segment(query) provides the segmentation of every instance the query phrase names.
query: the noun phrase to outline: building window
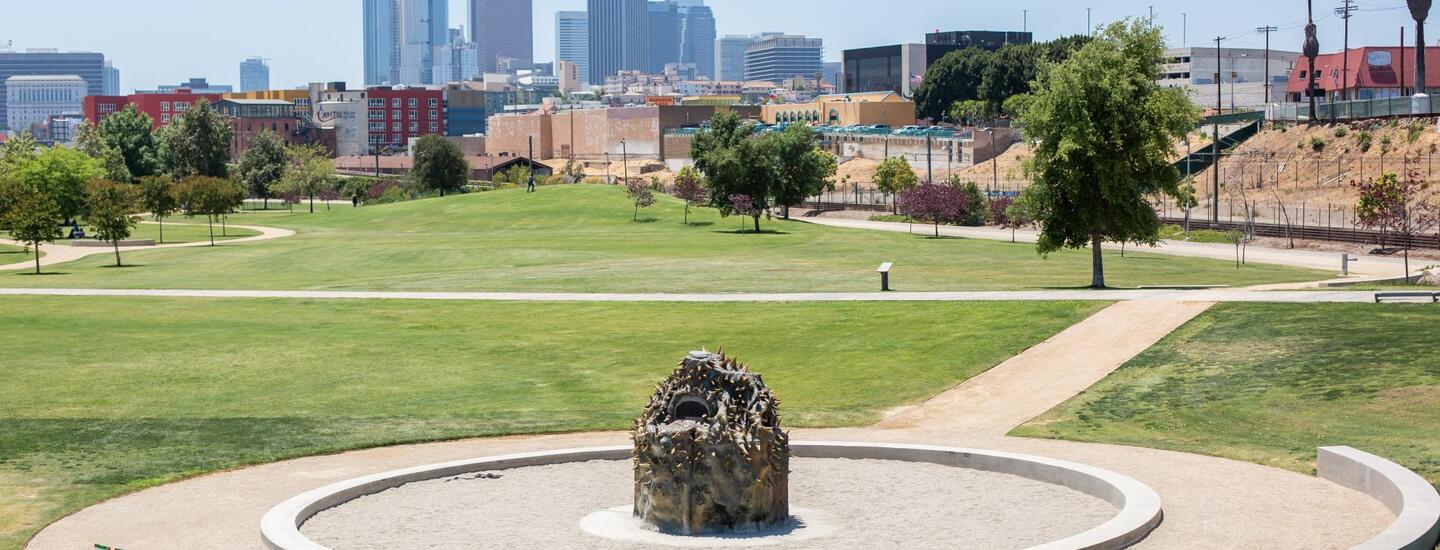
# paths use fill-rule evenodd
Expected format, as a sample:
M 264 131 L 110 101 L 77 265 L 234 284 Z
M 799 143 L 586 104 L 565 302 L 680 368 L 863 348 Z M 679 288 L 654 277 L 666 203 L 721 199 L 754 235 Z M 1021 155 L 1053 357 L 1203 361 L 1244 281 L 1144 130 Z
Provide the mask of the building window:
M 439 118 L 438 111 L 433 109 L 428 112 L 428 118 L 433 119 L 437 119 Z
M 394 119 L 398 119 L 402 118 L 401 113 L 401 111 L 397 110 L 393 110 L 391 118 Z
M 409 123 L 409 131 L 412 132 L 418 132 L 419 130 L 419 123 L 417 122 L 413 122 L 413 121 Z
M 170 111 L 171 107 L 171 103 L 168 101 L 163 101 L 161 104 L 161 110 L 164 111 Z
M 369 110 L 369 118 L 373 120 L 385 118 L 385 110 Z
M 411 110 L 409 111 L 408 112 L 408 118 L 414 119 L 419 118 L 418 111 L 416 110 Z
M 429 122 L 429 132 L 434 133 L 439 133 L 439 122 Z
M 171 119 L 171 115 L 168 113 L 162 113 L 161 118 L 161 123 L 163 124 L 167 124 L 169 123 Z
M 398 98 L 392 98 L 392 100 L 391 104 L 392 108 L 397 108 L 401 107 L 401 98 L 396 97 Z
M 372 122 L 368 125 L 371 132 L 382 132 L 386 130 L 386 122 Z
M 368 102 L 369 107 L 374 108 L 385 108 L 385 103 L 384 99 L 370 99 Z
M 428 106 L 433 109 L 439 106 L 439 100 L 435 98 L 432 98 L 428 100 Z
M 392 124 L 392 130 L 397 132 L 402 130 L 402 123 L 397 121 Z
M 418 107 L 419 103 L 417 98 L 409 98 L 408 103 L 408 107 L 413 109 Z

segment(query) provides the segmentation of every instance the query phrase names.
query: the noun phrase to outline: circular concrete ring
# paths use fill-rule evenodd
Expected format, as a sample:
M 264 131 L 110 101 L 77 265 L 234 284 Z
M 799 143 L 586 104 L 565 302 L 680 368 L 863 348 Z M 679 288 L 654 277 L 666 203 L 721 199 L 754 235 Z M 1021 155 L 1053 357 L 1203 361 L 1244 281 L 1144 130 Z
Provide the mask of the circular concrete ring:
M 1032 548 L 1046 550 L 1115 549 L 1124 548 L 1143 540 L 1162 520 L 1161 499 L 1154 490 L 1134 479 L 1114 472 L 1081 464 L 1035 456 L 976 449 L 913 445 L 825 442 L 791 442 L 791 454 L 796 457 L 887 460 L 928 463 L 1007 474 L 1058 485 L 1104 500 L 1119 509 L 1119 513 L 1104 524 L 1074 536 Z M 262 543 L 271 550 L 329 550 L 302 535 L 299 527 L 319 512 L 355 499 L 411 483 L 477 472 L 600 460 L 626 460 L 632 456 L 632 447 L 618 446 L 516 454 L 443 463 L 392 471 L 339 482 L 300 494 L 272 508 L 261 518 Z

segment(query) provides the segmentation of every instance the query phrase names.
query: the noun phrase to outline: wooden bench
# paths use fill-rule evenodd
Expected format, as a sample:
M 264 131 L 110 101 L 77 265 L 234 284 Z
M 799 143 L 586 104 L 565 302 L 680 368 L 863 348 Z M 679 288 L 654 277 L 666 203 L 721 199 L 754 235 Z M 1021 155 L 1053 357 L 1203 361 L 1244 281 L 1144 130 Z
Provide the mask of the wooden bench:
M 1395 292 L 1377 292 L 1375 295 L 1375 303 L 1380 303 L 1385 300 L 1392 299 L 1430 298 L 1433 303 L 1440 303 L 1440 292 L 1420 291 L 1399 291 Z

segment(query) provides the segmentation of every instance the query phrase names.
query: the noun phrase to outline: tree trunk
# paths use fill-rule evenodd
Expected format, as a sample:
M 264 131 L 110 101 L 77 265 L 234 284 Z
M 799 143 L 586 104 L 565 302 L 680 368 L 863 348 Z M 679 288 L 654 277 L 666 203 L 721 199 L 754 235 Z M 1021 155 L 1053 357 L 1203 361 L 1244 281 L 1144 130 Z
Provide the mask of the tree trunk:
M 1101 289 L 1106 288 L 1104 273 L 1102 244 L 1103 242 L 1101 235 L 1097 232 L 1092 234 L 1092 279 L 1091 288 L 1096 289 Z
M 159 217 L 156 217 L 156 220 L 159 225 L 159 241 L 162 245 L 164 243 L 163 230 L 163 218 Z
M 262 197 L 262 209 L 264 210 L 268 210 L 268 196 L 264 196 L 266 197 Z
M 121 260 L 120 252 L 118 246 L 119 240 L 113 240 L 112 243 L 115 255 L 116 262 L 115 267 L 122 267 Z
M 761 232 L 760 225 L 760 216 L 756 214 L 753 218 L 754 226 L 754 230 L 757 234 Z
M 684 224 L 688 226 L 688 215 L 690 208 L 690 204 L 689 206 L 688 201 L 685 206 L 684 215 Z
M 223 214 L 219 216 L 222 223 L 222 237 L 228 237 L 228 216 Z
M 935 238 L 939 238 L 940 237 L 939 228 L 940 225 L 937 220 L 934 226 L 935 232 Z
M 314 212 L 314 200 L 315 198 L 313 193 L 309 195 L 309 213 L 313 214 Z
M 35 274 L 37 275 L 41 274 L 41 266 L 40 262 L 41 252 L 41 247 L 38 241 L 34 243 L 35 267 Z
M 639 206 L 637 202 L 634 206 L 634 209 L 632 213 L 632 223 L 634 222 L 638 222 L 638 210 Z
M 209 232 L 210 246 L 215 246 L 214 234 L 213 230 L 213 226 L 214 216 L 207 216 L 207 221 Z

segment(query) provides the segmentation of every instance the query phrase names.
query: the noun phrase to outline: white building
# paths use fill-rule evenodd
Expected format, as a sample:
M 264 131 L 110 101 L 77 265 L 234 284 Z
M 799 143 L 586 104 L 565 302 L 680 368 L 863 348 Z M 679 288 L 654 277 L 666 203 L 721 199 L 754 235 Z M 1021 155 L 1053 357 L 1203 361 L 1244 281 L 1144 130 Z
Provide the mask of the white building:
M 32 125 L 45 124 L 49 116 L 82 113 L 82 99 L 87 95 L 88 83 L 80 77 L 73 75 L 62 76 L 12 76 L 5 81 L 7 97 L 7 119 L 10 128 L 16 131 L 30 129 Z
M 1298 52 L 1275 50 L 1268 51 L 1268 76 L 1267 71 L 1267 51 L 1263 49 L 1215 48 L 1175 48 L 1166 51 L 1167 62 L 1162 69 L 1165 73 L 1159 83 L 1163 86 L 1187 88 L 1192 102 L 1204 108 L 1214 108 L 1217 102 L 1216 75 L 1221 83 L 1218 100 L 1225 109 L 1259 107 L 1269 103 L 1283 102 L 1291 69 L 1301 56 Z M 1270 85 L 1270 98 L 1265 97 L 1267 79 Z

